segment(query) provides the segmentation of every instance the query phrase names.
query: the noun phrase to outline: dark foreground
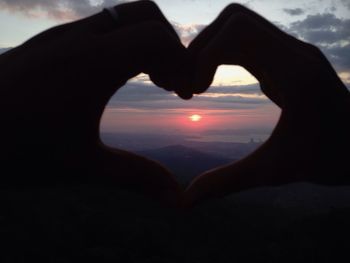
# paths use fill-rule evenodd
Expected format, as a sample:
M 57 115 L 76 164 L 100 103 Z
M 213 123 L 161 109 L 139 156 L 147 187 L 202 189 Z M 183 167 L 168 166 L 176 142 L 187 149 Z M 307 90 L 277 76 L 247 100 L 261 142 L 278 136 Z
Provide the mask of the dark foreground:
M 178 213 L 172 210 L 162 208 L 156 203 L 141 196 L 116 189 L 91 186 L 70 187 L 53 189 L 20 190 L 8 189 L 0 191 L 0 215 L 0 262 L 126 262 L 180 263 L 213 262 L 294 262 L 350 262 L 350 188 L 344 187 L 331 188 L 302 184 L 274 188 L 256 189 L 209 202 L 186 213 Z

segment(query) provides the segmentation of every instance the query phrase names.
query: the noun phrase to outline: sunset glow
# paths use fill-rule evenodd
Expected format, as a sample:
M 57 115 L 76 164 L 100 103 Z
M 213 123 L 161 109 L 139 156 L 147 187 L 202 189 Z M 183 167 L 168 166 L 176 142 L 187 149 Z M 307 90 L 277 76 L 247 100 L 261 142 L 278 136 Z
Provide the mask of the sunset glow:
M 189 115 L 190 120 L 194 122 L 199 122 L 202 118 L 203 117 L 197 114 L 195 114 L 190 116 Z
M 241 66 L 224 64 L 218 67 L 210 87 L 205 93 L 195 94 L 191 100 L 183 100 L 173 92 L 168 92 L 166 87 L 156 87 L 147 74 L 142 73 L 126 82 L 120 89 L 116 86 L 117 93 L 109 100 L 100 123 L 100 132 L 127 140 L 126 134 L 136 133 L 157 135 L 159 138 L 163 135 L 170 140 L 168 135 L 187 138 L 214 141 L 249 142 L 251 138 L 266 140 L 280 118 L 281 110 L 263 94 L 258 81 L 248 70 Z M 347 0 L 333 0 L 311 1 L 302 0 L 290 1 L 277 1 L 273 0 L 257 1 L 239 0 L 234 2 L 245 5 L 258 13 L 284 31 L 291 33 L 298 38 L 321 48 L 336 70 L 342 80 L 350 91 L 350 72 L 348 50 L 350 46 L 348 28 L 347 26 L 350 20 L 350 6 Z M 98 0 L 82 1 L 66 0 L 48 1 L 26 0 L 10 1 L 0 0 L 0 54 L 11 48 L 15 47 L 46 29 L 100 12 L 105 7 L 128 1 L 114 0 Z M 154 0 L 176 31 L 184 45 L 188 46 L 191 42 L 206 26 L 210 24 L 231 1 L 227 0 L 208 1 L 210 0 L 196 1 L 181 0 L 177 1 L 161 0 Z M 180 71 L 173 74 L 174 80 L 182 76 Z M 159 147 L 160 138 L 157 143 L 147 148 Z M 167 146 L 171 143 L 181 144 L 177 141 L 166 141 Z M 168 70 L 166 62 L 161 72 Z M 123 148 L 124 142 L 117 145 Z M 185 88 L 192 89 L 187 84 Z M 226 52 L 236 51 L 231 49 Z
M 246 85 L 253 84 L 258 82 L 254 76 L 250 74 L 247 70 L 242 67 L 238 66 L 226 65 L 222 65 L 217 69 L 212 85 L 218 86 L 227 85 L 234 85 L 232 84 L 239 85 Z

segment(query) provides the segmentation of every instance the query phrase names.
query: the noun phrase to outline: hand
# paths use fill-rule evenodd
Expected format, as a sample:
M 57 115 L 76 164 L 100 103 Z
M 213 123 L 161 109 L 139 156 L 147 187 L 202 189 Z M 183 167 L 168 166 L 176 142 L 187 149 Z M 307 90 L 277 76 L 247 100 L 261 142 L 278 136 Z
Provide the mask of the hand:
M 111 97 L 126 81 L 142 72 L 147 73 L 155 84 L 168 90 L 175 90 L 182 98 L 189 98 L 190 94 L 183 89 L 188 82 L 188 56 L 186 48 L 182 45 L 176 33 L 155 4 L 149 1 L 141 1 L 120 5 L 115 7 L 119 15 L 119 21 L 114 21 L 106 11 L 85 19 L 55 27 L 36 36 L 20 46 L 8 52 L 0 57 L 0 87 L 2 95 L 0 101 L 0 118 L 3 128 L 0 133 L 3 142 L 1 156 L 3 162 L 8 164 L 9 171 L 6 178 L 17 183 L 41 182 L 55 180 L 53 174 L 57 172 L 57 177 L 62 177 L 68 169 L 81 174 L 97 169 L 101 178 L 103 170 L 118 183 L 120 177 L 128 176 L 128 185 L 142 186 L 146 192 L 152 192 L 156 195 L 168 188 L 177 189 L 178 185 L 166 170 L 155 162 L 121 151 L 117 153 L 101 145 L 99 138 L 99 123 L 105 107 Z M 98 164 L 96 156 L 104 156 L 109 155 Z M 147 184 L 155 179 L 160 181 L 156 184 Z M 125 162 L 116 162 L 117 158 L 122 158 Z M 73 171 L 69 176 L 68 181 L 73 179 Z M 138 179 L 148 177 L 139 184 Z M 133 176 L 134 169 L 139 171 Z M 33 175 L 25 175 L 30 171 Z
M 196 72 L 192 86 L 194 94 L 203 92 L 210 86 L 217 67 L 222 64 L 241 65 L 249 71 L 259 80 L 263 93 L 281 108 L 282 112 L 278 123 L 273 133 L 266 143 L 251 155 L 236 163 L 205 173 L 194 180 L 186 191 L 186 198 L 190 205 L 205 199 L 260 186 L 278 185 L 295 182 L 304 181 L 326 184 L 341 184 L 350 181 L 350 173 L 345 154 L 350 147 L 349 137 L 350 95 L 323 54 L 316 47 L 298 40 L 283 32 L 255 13 L 235 3 L 226 8 L 214 22 L 204 30 L 198 36 L 189 46 L 189 51 L 197 57 Z

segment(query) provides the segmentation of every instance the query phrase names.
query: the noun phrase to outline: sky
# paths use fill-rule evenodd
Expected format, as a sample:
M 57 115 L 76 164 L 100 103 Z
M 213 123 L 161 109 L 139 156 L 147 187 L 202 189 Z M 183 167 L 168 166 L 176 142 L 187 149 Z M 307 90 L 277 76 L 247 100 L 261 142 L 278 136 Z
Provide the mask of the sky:
M 257 80 L 240 66 L 222 66 L 218 70 L 211 88 L 205 93 L 195 97 L 189 101 L 183 101 L 173 94 L 154 86 L 144 74 L 131 80 L 114 95 L 107 106 L 101 122 L 101 132 L 115 133 L 120 132 L 139 133 L 182 134 L 186 136 L 199 135 L 205 140 L 238 141 L 247 141 L 251 138 L 266 140 L 280 117 L 280 110 L 262 94 Z M 295 0 L 291 1 L 269 0 L 245 0 L 237 1 L 260 14 L 279 27 L 298 38 L 318 46 L 328 58 L 345 84 L 350 88 L 350 0 Z M 116 0 L 0 0 L 0 53 L 9 48 L 19 45 L 34 35 L 53 26 L 81 18 L 100 11 L 105 6 L 110 6 L 123 2 Z M 154 0 L 174 26 L 186 45 L 232 1 L 224 0 Z M 188 117 L 196 113 L 203 117 L 200 121 L 194 122 Z

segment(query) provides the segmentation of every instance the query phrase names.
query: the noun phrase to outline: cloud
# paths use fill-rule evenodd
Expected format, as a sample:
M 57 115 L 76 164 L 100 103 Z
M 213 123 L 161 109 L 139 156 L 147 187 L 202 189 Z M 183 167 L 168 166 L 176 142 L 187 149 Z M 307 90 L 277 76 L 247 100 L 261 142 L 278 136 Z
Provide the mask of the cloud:
M 112 97 L 107 107 L 114 108 L 144 109 L 148 110 L 153 109 L 189 109 L 193 108 L 204 109 L 253 109 L 269 103 L 271 102 L 265 97 L 260 95 L 259 86 L 257 85 L 238 86 L 216 87 L 211 87 L 209 95 L 206 93 L 202 95 L 196 96 L 191 100 L 191 103 L 184 101 L 172 93 L 163 90 L 155 86 L 141 83 L 128 83 Z M 218 96 L 208 96 L 213 94 Z
M 147 84 L 140 82 L 129 82 L 117 92 L 126 98 L 128 95 L 130 98 L 137 97 L 151 96 L 160 97 L 168 96 L 175 97 L 172 93 L 168 92 L 152 84 Z M 246 94 L 249 95 L 255 94 L 260 95 L 262 94 L 260 88 L 259 84 L 252 84 L 248 85 L 244 85 L 222 86 L 213 86 L 207 91 L 213 94 L 236 95 Z
M 288 9 L 290 8 L 284 8 L 283 11 L 288 14 L 292 16 L 296 16 L 304 14 L 304 10 L 300 8 L 294 8 Z
M 350 10 L 350 1 L 348 0 L 341 0 L 342 2 L 345 6 L 346 7 Z
M 321 48 L 321 49 L 338 71 L 350 71 L 350 19 L 344 19 L 336 17 L 334 14 L 324 13 L 325 14 L 308 15 L 304 20 L 300 20 L 292 23 L 288 30 L 291 33 L 306 41 L 316 45 Z
M 171 23 L 179 35 L 184 45 L 188 45 L 207 25 L 199 24 L 189 24 L 185 25 L 174 22 Z
M 303 20 L 295 21 L 297 22 L 292 23 L 289 29 L 290 31 L 295 33 L 302 38 L 312 43 L 322 45 L 333 44 L 340 41 L 350 41 L 350 19 L 345 19 L 337 18 L 334 14 L 326 13 L 325 14 L 309 15 Z
M 350 44 L 348 44 L 344 46 L 337 46 L 326 48 L 325 51 L 330 59 L 339 71 L 346 71 L 350 72 Z
M 18 13 L 22 13 L 29 16 L 46 16 L 58 20 L 70 20 L 79 18 L 87 16 L 97 12 L 101 11 L 103 7 L 108 6 L 112 6 L 116 4 L 119 4 L 126 1 L 120 0 L 0 0 L 0 9 L 4 9 L 8 11 Z
M 259 84 L 251 84 L 247 85 L 243 85 L 227 86 L 214 86 L 209 89 L 208 92 L 214 93 L 229 94 L 254 94 L 261 95 L 262 93 Z
M 82 18 L 101 11 L 105 6 L 112 6 L 123 3 L 128 2 L 128 0 L 0 0 L 0 9 L 6 10 L 15 13 L 20 13 L 32 17 L 46 17 L 61 21 L 68 21 Z M 192 24 L 182 25 L 173 21 L 172 23 L 175 29 L 179 34 L 184 44 L 189 44 L 195 37 L 206 25 L 196 24 Z

